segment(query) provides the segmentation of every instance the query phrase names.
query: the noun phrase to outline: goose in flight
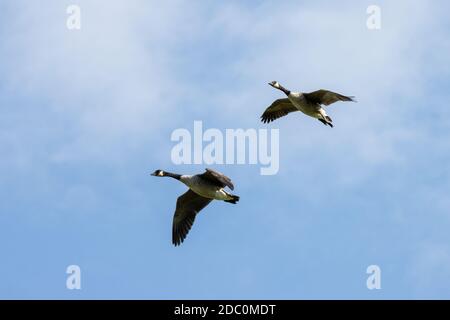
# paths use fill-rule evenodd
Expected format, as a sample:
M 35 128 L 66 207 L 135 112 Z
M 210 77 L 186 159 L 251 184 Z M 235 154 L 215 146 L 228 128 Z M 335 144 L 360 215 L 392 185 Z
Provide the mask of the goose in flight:
M 268 84 L 285 93 L 288 98 L 279 99 L 275 100 L 264 112 L 261 117 L 261 121 L 264 123 L 268 123 L 295 111 L 300 111 L 307 115 L 317 119 L 325 125 L 333 127 L 332 120 L 327 114 L 322 105 L 327 106 L 338 101 L 351 101 L 356 102 L 353 96 L 346 96 L 330 91 L 321 89 L 310 93 L 293 92 L 283 87 L 277 81 L 273 81 Z
M 224 175 L 211 169 L 206 169 L 205 173 L 194 175 L 184 175 L 176 174 L 157 169 L 152 175 L 158 177 L 170 177 L 178 180 L 187 186 L 190 189 L 177 199 L 176 207 L 173 219 L 172 234 L 172 243 L 176 246 L 180 245 L 184 240 L 193 224 L 197 214 L 213 200 L 220 200 L 235 204 L 239 201 L 239 196 L 234 195 L 224 190 L 225 186 L 234 191 L 234 186 L 231 180 Z

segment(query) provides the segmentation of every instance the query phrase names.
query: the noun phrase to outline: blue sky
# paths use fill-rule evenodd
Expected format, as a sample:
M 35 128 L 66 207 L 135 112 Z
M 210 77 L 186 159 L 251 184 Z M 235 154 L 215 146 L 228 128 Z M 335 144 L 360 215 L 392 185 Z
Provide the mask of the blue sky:
M 450 298 L 450 166 L 449 51 L 449 4 L 445 1 L 298 1 L 201 2 L 183 1 L 57 1 L 36 2 L 3 0 L 0 6 L 0 201 L 0 298 L 18 298 L 235 299 L 256 298 L 273 299 L 384 299 Z M 204 165 L 172 165 L 170 132 L 178 128 L 192 129 L 194 120 L 202 120 L 205 128 L 280 128 L 280 172 L 274 176 L 261 176 L 257 165 L 212 166 L 231 177 L 242 200 L 236 205 L 216 201 L 201 212 L 183 246 L 175 248 L 171 244 L 171 224 L 176 199 L 186 188 L 175 181 L 152 178 L 148 174 L 158 168 L 181 173 L 203 172 Z M 281 95 L 266 84 L 276 79 L 290 89 L 307 92 L 322 88 L 357 96 L 358 104 L 338 104 L 328 107 L 336 127 L 332 129 L 297 113 L 266 126 L 258 121 L 261 111 Z M 82 28 L 78 32 L 66 29 L 66 7 L 72 3 L 81 7 Z M 82 269 L 82 290 L 66 290 L 66 268 L 74 263 Z M 381 7 L 381 30 L 366 29 L 366 8 L 373 3 Z M 381 290 L 366 289 L 366 268 L 373 263 L 381 267 Z

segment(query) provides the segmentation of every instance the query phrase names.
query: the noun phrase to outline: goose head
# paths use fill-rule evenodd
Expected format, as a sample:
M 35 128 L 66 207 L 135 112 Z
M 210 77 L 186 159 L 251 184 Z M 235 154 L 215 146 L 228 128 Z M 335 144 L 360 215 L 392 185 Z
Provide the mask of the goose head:
M 162 171 L 164 170 L 159 170 L 159 169 L 157 170 L 150 175 L 155 176 L 162 177 L 166 176 L 166 172 Z
M 280 89 L 281 87 L 281 86 L 277 81 L 273 81 L 269 83 L 268 84 L 277 89 Z
M 168 172 L 161 170 L 157 169 L 159 170 L 157 170 L 151 174 L 152 176 L 163 177 L 170 177 L 175 179 L 180 180 L 182 176 L 180 174 L 176 174 L 174 173 Z
M 269 85 L 277 89 L 282 91 L 283 92 L 288 96 L 290 95 L 291 91 L 285 88 L 276 81 L 273 81 L 269 83 Z

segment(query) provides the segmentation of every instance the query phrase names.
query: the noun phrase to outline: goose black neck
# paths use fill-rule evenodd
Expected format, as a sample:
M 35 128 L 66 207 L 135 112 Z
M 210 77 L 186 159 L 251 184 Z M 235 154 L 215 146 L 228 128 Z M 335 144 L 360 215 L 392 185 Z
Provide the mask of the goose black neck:
M 170 173 L 171 172 L 166 172 L 165 171 L 164 176 L 170 177 L 175 179 L 180 180 L 181 176 L 180 174 Z
M 282 86 L 280 84 L 279 89 L 279 90 L 283 91 L 288 97 L 289 95 L 291 92 L 292 91 L 288 90 Z

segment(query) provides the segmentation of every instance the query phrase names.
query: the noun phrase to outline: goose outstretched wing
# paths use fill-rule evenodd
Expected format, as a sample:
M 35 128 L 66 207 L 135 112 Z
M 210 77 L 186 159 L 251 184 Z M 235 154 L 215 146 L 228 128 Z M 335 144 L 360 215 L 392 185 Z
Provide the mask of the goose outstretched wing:
M 322 89 L 312 92 L 308 93 L 304 93 L 305 98 L 311 102 L 324 105 L 327 106 L 338 101 L 351 101 L 356 102 L 356 100 L 354 100 L 354 96 L 347 96 L 327 90 Z
M 197 194 L 189 189 L 187 192 L 180 196 L 177 200 L 175 213 L 173 218 L 172 237 L 172 243 L 176 246 L 180 245 L 184 240 L 189 232 L 195 220 L 196 215 L 213 200 L 211 199 L 205 198 Z
M 261 121 L 264 123 L 268 123 L 286 115 L 292 112 L 298 111 L 298 109 L 292 104 L 288 98 L 284 98 L 282 99 L 278 99 L 273 102 L 264 112 L 261 117 Z
M 207 168 L 205 172 L 203 173 L 198 176 L 222 188 L 227 186 L 232 190 L 234 190 L 234 186 L 230 178 L 229 178 L 221 173 L 218 172 L 211 169 Z

